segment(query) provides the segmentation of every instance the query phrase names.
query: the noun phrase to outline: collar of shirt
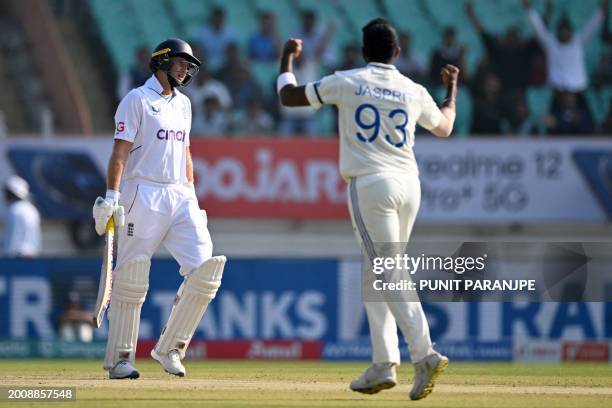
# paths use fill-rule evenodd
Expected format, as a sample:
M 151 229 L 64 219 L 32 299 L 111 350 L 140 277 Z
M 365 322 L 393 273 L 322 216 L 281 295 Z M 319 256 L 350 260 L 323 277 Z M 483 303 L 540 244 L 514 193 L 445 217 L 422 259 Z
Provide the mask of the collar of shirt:
M 389 70 L 397 70 L 397 69 L 394 65 L 390 64 L 386 64 L 377 62 L 371 62 L 366 65 Z
M 145 86 L 153 90 L 161 96 L 163 97 L 162 93 L 163 91 L 163 87 L 159 81 L 155 76 L 156 75 L 152 75 L 145 83 Z M 177 94 L 177 90 L 173 88 L 172 91 L 172 96 L 176 96 Z

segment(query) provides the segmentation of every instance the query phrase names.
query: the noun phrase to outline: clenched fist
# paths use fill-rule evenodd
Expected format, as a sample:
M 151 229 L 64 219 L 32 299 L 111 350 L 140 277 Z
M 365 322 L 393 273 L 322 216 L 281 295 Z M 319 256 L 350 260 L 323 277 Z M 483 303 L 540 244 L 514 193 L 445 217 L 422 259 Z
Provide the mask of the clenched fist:
M 450 85 L 456 85 L 457 83 L 460 70 L 455 66 L 448 64 L 441 69 L 441 74 L 443 83 L 446 88 Z
M 290 38 L 285 44 L 283 48 L 283 54 L 287 56 L 292 55 L 296 58 L 299 57 L 302 51 L 302 41 L 303 40 L 299 39 Z

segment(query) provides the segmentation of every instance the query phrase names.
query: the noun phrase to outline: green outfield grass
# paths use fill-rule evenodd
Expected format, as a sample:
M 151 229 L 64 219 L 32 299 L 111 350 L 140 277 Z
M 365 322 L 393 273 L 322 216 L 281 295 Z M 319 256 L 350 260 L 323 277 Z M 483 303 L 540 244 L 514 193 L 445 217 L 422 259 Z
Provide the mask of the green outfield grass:
M 11 404 L 16 407 L 97 407 L 197 407 L 391 407 L 408 406 L 431 407 L 521 407 L 608 407 L 612 398 L 612 364 L 573 364 L 559 365 L 483 363 L 463 363 L 451 362 L 447 371 L 440 379 L 432 395 L 422 401 L 411 402 L 407 395 L 411 383 L 412 369 L 411 364 L 403 364 L 398 371 L 400 386 L 371 396 L 358 394 L 348 390 L 348 383 L 366 367 L 367 363 L 222 361 L 186 362 L 187 377 L 180 379 L 164 373 L 156 363 L 151 361 L 138 361 L 137 366 L 142 374 L 139 380 L 107 380 L 101 361 L 51 360 L 0 360 L 0 386 L 74 386 L 77 390 L 77 402 L 44 404 L 39 402 Z M 10 404 L 0 400 L 0 408 Z

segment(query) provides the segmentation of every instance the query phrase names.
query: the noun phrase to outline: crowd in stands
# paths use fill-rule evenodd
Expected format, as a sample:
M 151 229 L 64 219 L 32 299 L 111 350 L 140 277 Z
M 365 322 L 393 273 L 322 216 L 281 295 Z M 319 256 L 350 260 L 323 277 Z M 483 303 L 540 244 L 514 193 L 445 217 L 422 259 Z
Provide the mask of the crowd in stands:
M 399 30 L 401 54 L 395 63 L 399 71 L 415 81 L 426 86 L 435 98 L 441 86 L 439 71 L 447 63 L 461 68 L 461 92 L 468 93 L 471 106 L 469 134 L 488 135 L 538 136 L 544 134 L 565 135 L 612 134 L 612 36 L 610 32 L 608 0 L 603 0 L 583 26 L 574 27 L 566 14 L 552 24 L 553 1 L 547 0 L 546 9 L 542 15 L 526 0 L 522 0 L 525 16 L 531 28 L 532 37 L 523 36 L 518 26 L 511 26 L 500 34 L 487 31 L 480 19 L 476 7 L 468 0 L 464 12 L 479 36 L 484 50 L 482 56 L 471 73 L 466 63 L 469 47 L 459 41 L 456 27 L 448 26 L 443 30 L 441 41 L 428 58 L 413 47 L 413 38 L 409 32 Z M 192 134 L 201 136 L 218 135 L 246 136 L 277 133 L 281 137 L 298 134 L 316 137 L 333 131 L 322 131 L 318 124 L 318 117 L 312 108 L 287 108 L 279 106 L 275 93 L 274 77 L 267 83 L 259 82 L 251 69 L 252 63 L 261 62 L 273 64 L 277 61 L 284 40 L 277 29 L 276 14 L 267 10 L 258 14 L 259 29 L 251 34 L 244 46 L 239 45 L 235 27 L 227 26 L 223 7 L 215 7 L 191 43 L 197 56 L 204 62 L 193 84 L 184 90 L 191 99 L 193 110 Z M 356 68 L 363 65 L 359 39 L 337 50 L 332 40 L 338 28 L 331 20 L 322 22 L 312 10 L 301 10 L 301 24 L 291 36 L 303 39 L 304 49 L 302 56 L 296 63 L 295 71 L 299 84 L 313 81 L 333 71 Z M 117 97 L 122 97 L 128 90 L 141 84 L 149 76 L 147 48 L 136 50 L 134 66 L 120 78 Z M 585 49 L 596 35 L 603 46 L 597 64 L 589 77 L 585 57 Z M 550 98 L 538 103 L 548 105 L 534 110 L 529 98 L 532 91 L 550 93 Z M 592 89 L 611 91 L 595 93 L 600 97 L 611 98 L 600 104 L 587 92 Z

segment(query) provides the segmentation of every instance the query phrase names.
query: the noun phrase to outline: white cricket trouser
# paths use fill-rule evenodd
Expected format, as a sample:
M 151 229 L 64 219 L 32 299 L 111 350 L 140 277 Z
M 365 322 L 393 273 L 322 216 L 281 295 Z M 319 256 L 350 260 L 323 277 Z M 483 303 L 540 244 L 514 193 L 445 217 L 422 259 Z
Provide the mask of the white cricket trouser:
M 201 265 L 212 256 L 212 242 L 207 227 L 207 219 L 205 213 L 199 209 L 196 195 L 191 187 L 178 184 L 162 184 L 140 179 L 125 181 L 121 196 L 121 203 L 125 208 L 125 227 L 120 229 L 116 270 L 124 263 L 137 258 L 143 257 L 150 259 L 159 246 L 163 244 L 179 264 L 181 276 L 186 276 Z
M 356 237 L 362 247 L 373 247 L 371 243 L 387 243 L 408 242 L 420 203 L 421 193 L 418 176 L 398 173 L 379 173 L 353 178 L 349 182 L 349 190 L 348 199 L 352 222 Z M 369 324 L 373 353 L 373 363 L 391 362 L 400 364 L 397 330 L 398 325 L 406 340 L 412 361 L 416 362 L 433 352 L 427 321 L 420 302 L 390 302 L 382 301 L 364 301 Z

